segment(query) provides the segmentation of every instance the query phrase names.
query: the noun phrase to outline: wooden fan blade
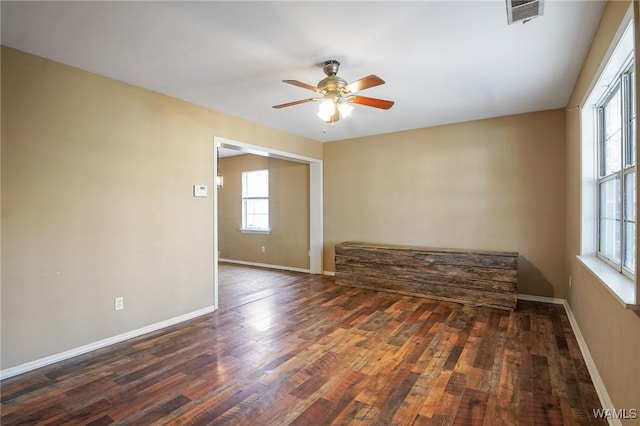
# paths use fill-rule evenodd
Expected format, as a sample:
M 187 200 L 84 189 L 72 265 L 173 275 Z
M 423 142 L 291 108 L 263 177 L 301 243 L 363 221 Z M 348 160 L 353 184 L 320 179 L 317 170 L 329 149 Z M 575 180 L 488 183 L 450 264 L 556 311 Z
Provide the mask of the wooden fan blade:
M 320 91 L 317 87 L 295 80 L 283 80 L 283 82 L 289 84 L 303 88 L 317 92 L 321 92 Z
M 345 88 L 348 92 L 352 93 L 363 90 L 369 88 L 384 84 L 386 82 L 374 74 L 368 76 L 348 84 Z
M 308 99 L 300 100 L 286 103 L 273 106 L 272 108 L 278 109 L 296 105 L 309 102 L 314 102 L 318 100 L 317 98 L 310 98 Z
M 353 103 L 387 110 L 393 106 L 395 102 L 386 100 L 367 97 L 359 96 L 354 96 L 347 97 L 347 101 Z

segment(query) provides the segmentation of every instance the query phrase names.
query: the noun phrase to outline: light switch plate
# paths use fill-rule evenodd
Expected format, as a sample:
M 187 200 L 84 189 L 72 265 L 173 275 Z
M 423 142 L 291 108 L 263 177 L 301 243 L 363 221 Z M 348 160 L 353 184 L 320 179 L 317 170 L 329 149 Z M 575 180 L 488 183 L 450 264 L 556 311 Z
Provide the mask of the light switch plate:
M 207 197 L 207 189 L 208 189 L 206 185 L 194 185 L 194 197 Z

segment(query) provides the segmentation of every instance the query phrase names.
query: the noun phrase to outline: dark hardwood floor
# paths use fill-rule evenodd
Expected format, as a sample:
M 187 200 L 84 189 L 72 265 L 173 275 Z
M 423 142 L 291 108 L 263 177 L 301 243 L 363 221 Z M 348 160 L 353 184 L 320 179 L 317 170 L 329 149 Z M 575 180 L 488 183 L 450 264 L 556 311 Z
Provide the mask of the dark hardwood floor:
M 1 382 L 1 425 L 76 424 L 309 425 L 334 424 L 373 425 L 576 425 L 607 424 L 593 418 L 592 409 L 601 407 L 563 307 L 520 300 L 515 312 L 468 306 L 335 285 L 333 278 L 220 264 L 220 309 L 211 314 Z

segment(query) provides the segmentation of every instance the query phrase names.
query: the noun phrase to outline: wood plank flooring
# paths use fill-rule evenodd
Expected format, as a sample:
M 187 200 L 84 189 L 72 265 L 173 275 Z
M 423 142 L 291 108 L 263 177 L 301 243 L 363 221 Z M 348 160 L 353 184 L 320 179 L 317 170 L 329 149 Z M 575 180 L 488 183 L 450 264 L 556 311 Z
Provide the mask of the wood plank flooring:
M 220 309 L 211 314 L 3 381 L 0 387 L 2 425 L 104 425 L 108 424 L 163 425 L 527 425 L 578 425 L 607 424 L 591 414 L 601 406 L 562 306 L 520 301 L 514 312 L 457 304 L 335 285 L 333 278 L 220 264 Z

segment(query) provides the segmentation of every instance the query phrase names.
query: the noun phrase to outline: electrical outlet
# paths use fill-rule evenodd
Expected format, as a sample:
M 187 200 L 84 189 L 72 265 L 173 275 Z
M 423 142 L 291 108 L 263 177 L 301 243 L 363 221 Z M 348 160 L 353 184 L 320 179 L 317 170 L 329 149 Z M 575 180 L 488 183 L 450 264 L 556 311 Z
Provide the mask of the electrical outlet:
M 118 311 L 119 310 L 123 310 L 124 308 L 124 301 L 123 297 L 116 297 L 114 300 L 114 310 Z
M 261 246 L 261 252 L 264 253 L 266 252 L 266 248 L 265 246 Z

